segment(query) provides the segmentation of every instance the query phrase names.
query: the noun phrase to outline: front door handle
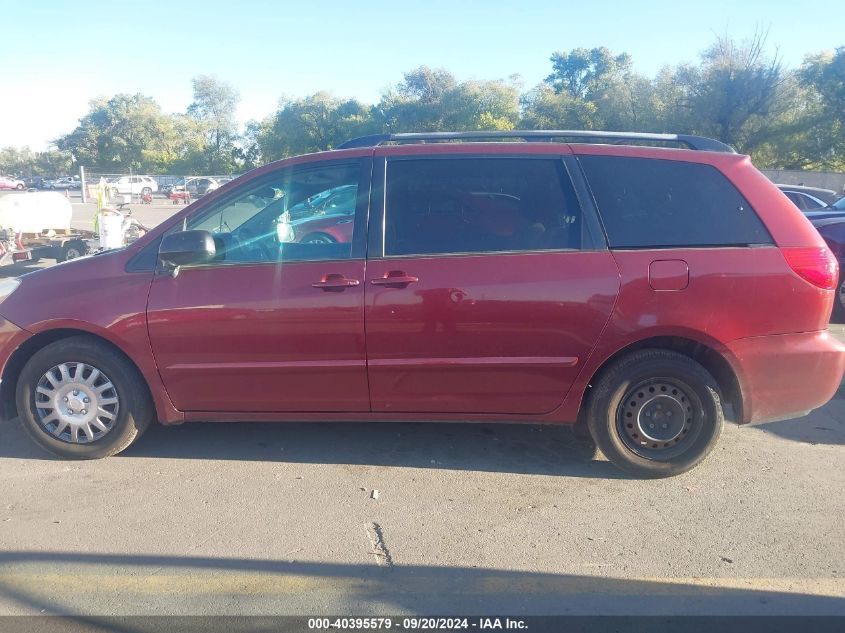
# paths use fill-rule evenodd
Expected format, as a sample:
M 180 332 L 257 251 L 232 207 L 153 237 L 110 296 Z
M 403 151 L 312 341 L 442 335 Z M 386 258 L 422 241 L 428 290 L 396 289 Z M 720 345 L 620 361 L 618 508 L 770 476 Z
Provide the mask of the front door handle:
M 360 285 L 360 280 L 346 278 L 344 275 L 335 273 L 328 273 L 330 274 L 323 275 L 320 281 L 310 284 L 315 288 L 319 288 L 325 291 L 332 291 L 337 292 L 342 291 L 346 288 Z
M 392 287 L 403 287 L 409 284 L 419 282 L 419 277 L 408 275 L 403 271 L 390 271 L 380 278 L 371 279 L 371 284 Z

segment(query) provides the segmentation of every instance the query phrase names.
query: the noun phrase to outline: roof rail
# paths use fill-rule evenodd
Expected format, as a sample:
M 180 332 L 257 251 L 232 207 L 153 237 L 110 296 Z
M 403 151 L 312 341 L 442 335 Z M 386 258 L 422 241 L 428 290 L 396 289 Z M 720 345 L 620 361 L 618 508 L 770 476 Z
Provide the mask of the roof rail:
M 365 136 L 348 140 L 337 148 L 341 149 L 375 147 L 388 142 L 405 143 L 452 140 L 481 140 L 520 139 L 526 141 L 550 142 L 554 139 L 571 139 L 577 142 L 596 142 L 604 140 L 613 142 L 628 141 L 664 142 L 677 143 L 693 150 L 736 153 L 731 146 L 711 138 L 681 134 L 667 134 L 605 131 L 561 130 L 513 130 L 509 131 L 479 131 L 381 134 Z

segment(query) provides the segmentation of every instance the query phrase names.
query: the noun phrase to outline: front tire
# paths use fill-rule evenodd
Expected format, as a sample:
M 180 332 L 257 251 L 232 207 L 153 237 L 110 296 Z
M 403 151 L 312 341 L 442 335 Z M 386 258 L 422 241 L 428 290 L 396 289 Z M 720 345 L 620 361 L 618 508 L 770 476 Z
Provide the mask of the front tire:
M 638 477 L 669 477 L 688 471 L 702 461 L 716 445 L 724 423 L 724 416 L 717 382 L 705 368 L 687 356 L 667 350 L 645 349 L 630 354 L 618 360 L 601 373 L 595 382 L 587 403 L 587 423 L 591 434 L 602 453 L 619 468 Z
M 146 384 L 136 368 L 116 350 L 104 343 L 88 336 L 75 336 L 52 343 L 35 353 L 23 368 L 17 384 L 16 398 L 20 421 L 31 438 L 44 449 L 60 457 L 74 459 L 96 459 L 116 454 L 125 449 L 149 427 L 155 413 Z
M 25 185 L 19 184 L 15 187 L 17 191 L 22 191 L 25 189 Z

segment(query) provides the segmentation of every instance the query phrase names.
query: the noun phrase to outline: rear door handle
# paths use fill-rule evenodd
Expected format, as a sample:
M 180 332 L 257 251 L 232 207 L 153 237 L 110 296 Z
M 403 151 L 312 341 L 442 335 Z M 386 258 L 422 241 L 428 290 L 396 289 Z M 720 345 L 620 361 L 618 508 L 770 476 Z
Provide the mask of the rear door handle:
M 310 285 L 315 288 L 319 288 L 325 291 L 343 291 L 345 288 L 358 286 L 361 282 L 356 279 L 350 279 L 341 274 L 334 273 L 330 273 L 323 276 L 319 282 L 315 282 Z
M 419 277 L 408 275 L 403 271 L 388 271 L 384 277 L 372 279 L 371 283 L 375 285 L 403 287 L 409 284 L 419 282 Z

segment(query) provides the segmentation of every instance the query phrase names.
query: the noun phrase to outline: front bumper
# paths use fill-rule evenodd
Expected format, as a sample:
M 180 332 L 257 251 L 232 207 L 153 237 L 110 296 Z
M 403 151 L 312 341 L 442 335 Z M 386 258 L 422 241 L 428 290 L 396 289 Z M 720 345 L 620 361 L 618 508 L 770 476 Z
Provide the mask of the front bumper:
M 27 331 L 22 329 L 0 316 L 0 421 L 13 417 L 9 414 L 14 410 L 14 404 L 16 380 L 5 380 L 10 358 L 18 348 L 31 334 Z M 24 359 L 18 359 L 15 364 L 19 367 Z
M 776 335 L 738 339 L 727 346 L 736 363 L 743 401 L 742 423 L 757 423 L 799 417 L 827 403 L 834 395 L 840 386 L 845 368 L 845 346 L 826 331 Z

